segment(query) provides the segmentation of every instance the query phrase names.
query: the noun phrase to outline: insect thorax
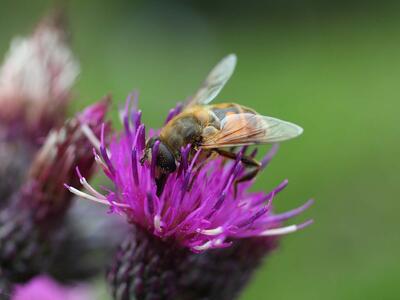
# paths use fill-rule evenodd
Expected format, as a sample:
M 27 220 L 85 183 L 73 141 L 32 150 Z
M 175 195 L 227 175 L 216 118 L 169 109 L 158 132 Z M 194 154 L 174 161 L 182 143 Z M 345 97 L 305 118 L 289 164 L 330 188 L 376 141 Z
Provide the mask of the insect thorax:
M 201 142 L 201 137 L 202 129 L 197 119 L 192 116 L 181 116 L 183 117 L 171 120 L 171 124 L 167 124 L 162 130 L 160 134 L 160 139 L 169 146 L 172 151 L 176 152 L 180 152 L 180 149 L 188 144 L 196 145 Z
M 162 130 L 160 134 L 160 139 L 169 146 L 171 150 L 178 154 L 181 148 L 191 143 L 195 147 L 200 145 L 202 141 L 203 133 L 204 128 L 208 126 L 219 126 L 219 121 L 215 119 L 215 115 L 206 109 L 193 109 L 193 110 L 180 114 L 170 121 Z

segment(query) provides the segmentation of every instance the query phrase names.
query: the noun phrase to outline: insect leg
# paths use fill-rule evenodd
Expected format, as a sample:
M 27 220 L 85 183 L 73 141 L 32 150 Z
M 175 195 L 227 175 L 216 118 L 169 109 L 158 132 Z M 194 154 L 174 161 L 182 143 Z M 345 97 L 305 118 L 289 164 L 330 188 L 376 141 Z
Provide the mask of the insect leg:
M 241 177 L 235 180 L 234 185 L 234 195 L 236 198 L 239 183 L 249 181 L 253 179 L 257 175 L 261 168 L 261 163 L 256 160 L 251 156 L 242 156 L 241 161 L 245 167 L 250 168 L 254 168 L 254 169 L 245 174 Z M 237 158 L 237 154 L 236 153 L 223 150 L 219 149 L 215 149 L 216 152 L 222 156 L 233 160 Z
M 259 162 L 250 156 L 244 156 L 241 158 L 241 162 L 247 167 L 255 167 L 259 168 L 261 166 L 260 162 Z M 214 151 L 218 153 L 220 155 L 227 158 L 234 160 L 237 158 L 237 153 L 224 150 L 220 149 L 215 149 Z
M 255 168 L 234 181 L 234 196 L 236 197 L 238 189 L 238 184 L 244 182 L 249 181 L 255 178 L 259 171 L 260 171 L 261 167 L 255 167 Z
M 143 156 L 140 159 L 140 164 L 143 166 L 146 160 L 148 160 L 151 149 L 151 147 L 147 142 L 146 144 Z
M 254 169 L 245 174 L 241 177 L 236 180 L 235 183 L 236 184 L 240 184 L 238 183 L 249 181 L 256 177 L 261 168 L 259 167 L 258 167 Z
M 162 173 L 156 178 L 156 185 L 157 189 L 156 194 L 159 198 L 160 197 L 164 189 L 164 187 L 168 177 L 168 174 Z
M 145 164 L 144 163 L 149 157 L 151 150 L 156 141 L 160 139 L 157 137 L 153 137 L 148 140 L 147 141 L 145 145 L 144 154 L 140 159 L 140 160 L 141 165 Z

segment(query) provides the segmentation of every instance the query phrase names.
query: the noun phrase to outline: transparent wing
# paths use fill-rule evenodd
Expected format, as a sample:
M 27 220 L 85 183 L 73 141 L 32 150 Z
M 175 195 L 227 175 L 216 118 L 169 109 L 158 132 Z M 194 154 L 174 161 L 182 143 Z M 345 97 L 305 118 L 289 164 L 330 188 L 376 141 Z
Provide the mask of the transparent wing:
M 230 54 L 221 60 L 210 72 L 198 91 L 187 101 L 187 106 L 198 105 L 204 105 L 209 103 L 218 95 L 233 73 L 236 65 L 237 59 L 236 54 Z
M 302 134 L 303 130 L 300 126 L 289 122 L 274 118 L 265 116 L 248 113 L 230 114 L 221 121 L 221 130 L 214 135 L 205 137 L 201 146 L 203 148 L 214 148 L 247 145 L 272 143 L 279 142 L 294 138 Z

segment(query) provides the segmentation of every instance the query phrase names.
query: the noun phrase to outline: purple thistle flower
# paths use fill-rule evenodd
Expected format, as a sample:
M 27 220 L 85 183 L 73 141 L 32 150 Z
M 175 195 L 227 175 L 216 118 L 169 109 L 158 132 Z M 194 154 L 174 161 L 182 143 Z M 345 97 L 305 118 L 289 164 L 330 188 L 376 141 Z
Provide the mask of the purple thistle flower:
M 190 158 L 190 144 L 183 149 L 178 167 L 160 184 L 157 174 L 158 141 L 152 146 L 151 161 L 141 161 L 145 153 L 146 135 L 145 127 L 141 120 L 141 112 L 137 109 L 136 98 L 132 107 L 130 96 L 122 114 L 124 130 L 111 138 L 108 144 L 102 136 L 94 156 L 97 162 L 114 185 L 114 189 L 102 194 L 95 190 L 78 171 L 78 176 L 86 192 L 79 191 L 72 185 L 65 185 L 69 190 L 81 197 L 108 205 L 111 211 L 126 216 L 129 223 L 134 225 L 114 256 L 107 278 L 112 287 L 113 299 L 189 299 L 193 300 L 208 299 L 231 300 L 237 296 L 265 255 L 275 248 L 277 236 L 299 230 L 312 223 L 312 219 L 299 225 L 281 226 L 283 222 L 307 209 L 314 202 L 310 200 L 302 206 L 281 214 L 272 214 L 272 202 L 275 196 L 288 185 L 286 179 L 269 193 L 259 192 L 249 192 L 254 180 L 241 183 L 235 193 L 234 184 L 246 171 L 241 162 L 241 158 L 247 148 L 241 148 L 236 161 L 229 161 L 221 157 L 212 160 L 200 161 L 201 151 L 198 151 Z M 277 145 L 274 145 L 262 161 L 262 169 L 266 167 L 277 150 Z M 170 119 L 182 109 L 179 105 L 171 111 L 166 119 Z M 158 134 L 158 130 L 149 129 L 148 139 Z M 250 156 L 256 156 L 256 150 Z M 251 249 L 252 255 L 247 255 Z
M 55 281 L 51 278 L 45 275 L 41 275 L 34 278 L 26 284 L 22 285 L 17 285 L 13 293 L 12 292 L 11 300 L 86 300 L 93 299 L 94 296 L 91 290 L 86 286 L 82 285 L 68 286 L 64 286 Z
M 108 146 L 102 138 L 99 149 L 95 155 L 97 161 L 114 184 L 115 189 L 103 195 L 92 188 L 79 173 L 80 180 L 88 193 L 81 192 L 68 185 L 69 190 L 82 197 L 109 205 L 113 211 L 126 215 L 129 222 L 135 224 L 164 241 L 171 241 L 196 253 L 200 253 L 209 249 L 229 247 L 233 240 L 252 237 L 262 237 L 286 234 L 303 228 L 312 223 L 311 219 L 299 225 L 279 226 L 282 222 L 304 211 L 312 204 L 312 199 L 302 206 L 289 212 L 276 215 L 272 213 L 272 201 L 280 191 L 286 187 L 287 179 L 269 193 L 248 191 L 254 181 L 245 182 L 240 184 L 235 195 L 233 187 L 236 178 L 240 178 L 246 171 L 240 160 L 246 149 L 241 150 L 236 161 L 227 161 L 222 158 L 213 159 L 199 165 L 197 161 L 201 153 L 201 149 L 194 155 L 193 159 L 189 159 L 190 144 L 182 150 L 182 157 L 178 169 L 167 178 L 161 195 L 157 190 L 156 177 L 156 161 L 158 146 L 157 141 L 152 150 L 152 160 L 141 165 L 140 158 L 144 156 L 146 138 L 145 127 L 140 120 L 141 112 L 134 107 L 130 107 L 128 102 L 123 115 L 124 131 L 113 137 Z M 267 165 L 276 150 L 275 145 L 263 160 L 263 168 Z M 155 135 L 155 130 L 149 132 L 148 139 Z M 172 109 L 171 114 L 177 113 Z

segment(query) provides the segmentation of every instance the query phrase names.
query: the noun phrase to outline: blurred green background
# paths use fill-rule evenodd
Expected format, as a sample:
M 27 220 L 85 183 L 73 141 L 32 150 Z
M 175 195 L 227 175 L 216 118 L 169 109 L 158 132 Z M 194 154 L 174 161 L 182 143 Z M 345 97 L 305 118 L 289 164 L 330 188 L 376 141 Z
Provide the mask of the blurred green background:
M 76 1 L 67 2 L 74 51 L 81 62 L 82 72 L 75 90 L 78 100 L 73 105 L 72 113 L 109 92 L 113 94 L 115 103 L 122 103 L 129 92 L 137 88 L 140 92 L 140 104 L 147 123 L 155 127 L 160 126 L 169 108 L 192 93 L 212 66 L 227 53 L 235 52 L 239 59 L 237 71 L 218 99 L 224 102 L 237 102 L 255 108 L 261 113 L 296 122 L 304 127 L 306 133 L 300 138 L 283 144 L 272 164 L 258 179 L 256 189 L 268 189 L 286 178 L 290 179 L 289 187 L 275 199 L 276 210 L 281 211 L 298 206 L 311 197 L 316 199 L 316 204 L 295 222 L 313 217 L 316 223 L 306 230 L 283 238 L 280 249 L 267 260 L 240 299 L 400 299 L 399 177 L 400 133 L 399 124 L 400 102 L 400 3 L 393 1 L 368 2 L 362 1 L 253 1 L 122 1 Z M 29 33 L 35 22 L 53 6 L 51 1 L 21 1 L 1 0 L 0 21 L 0 53 L 5 53 L 13 36 Z

